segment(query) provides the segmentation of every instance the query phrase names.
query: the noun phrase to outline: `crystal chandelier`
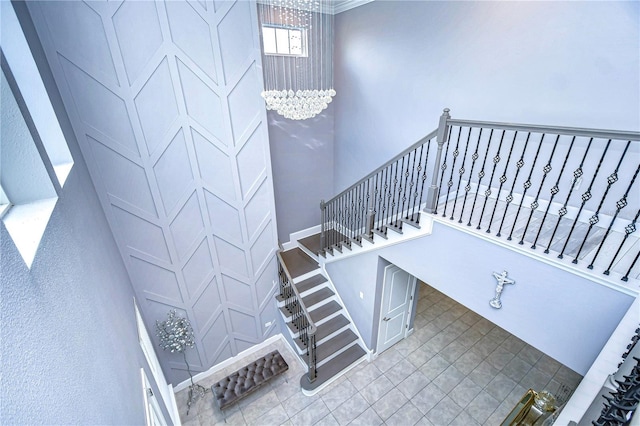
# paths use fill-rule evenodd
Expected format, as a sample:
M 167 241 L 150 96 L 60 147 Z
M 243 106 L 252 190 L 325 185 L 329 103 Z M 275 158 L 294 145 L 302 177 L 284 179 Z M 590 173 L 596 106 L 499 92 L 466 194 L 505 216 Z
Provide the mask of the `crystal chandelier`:
M 259 6 L 259 11 L 263 49 L 263 64 L 265 89 L 261 94 L 265 100 L 267 109 L 276 111 L 284 117 L 295 120 L 302 120 L 314 117 L 327 107 L 336 93 L 333 87 L 333 16 L 330 9 L 329 0 L 263 0 Z

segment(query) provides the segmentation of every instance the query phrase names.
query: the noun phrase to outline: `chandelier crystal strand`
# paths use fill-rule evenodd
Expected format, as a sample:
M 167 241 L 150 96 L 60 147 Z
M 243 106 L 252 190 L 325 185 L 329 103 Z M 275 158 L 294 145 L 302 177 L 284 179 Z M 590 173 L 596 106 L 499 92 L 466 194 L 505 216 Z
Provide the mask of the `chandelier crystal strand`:
M 265 100 L 267 109 L 276 111 L 288 119 L 301 120 L 313 117 L 325 110 L 336 93 L 333 87 L 333 17 L 328 8 L 328 0 L 265 0 L 263 4 L 259 4 L 261 25 L 270 25 L 290 29 L 301 29 L 306 36 L 306 55 L 264 55 L 264 67 L 265 89 L 261 95 Z

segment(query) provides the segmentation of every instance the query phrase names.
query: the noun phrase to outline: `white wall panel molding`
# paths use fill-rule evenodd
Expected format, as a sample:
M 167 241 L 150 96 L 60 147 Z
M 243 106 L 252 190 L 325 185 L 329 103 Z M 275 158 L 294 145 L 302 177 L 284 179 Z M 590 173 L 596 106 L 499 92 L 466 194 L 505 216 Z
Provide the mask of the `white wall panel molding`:
M 262 81 L 256 9 L 253 2 L 170 1 L 142 2 L 129 0 L 112 3 L 56 2 L 35 2 L 28 5 L 104 210 L 132 280 L 146 325 L 152 331 L 156 320 L 163 320 L 170 308 L 191 319 L 196 335 L 197 349 L 186 352 L 193 371 L 202 371 L 264 340 L 274 329 L 262 325 L 276 317 L 273 302 L 277 240 L 266 114 L 260 94 Z M 158 353 L 169 382 L 178 383 L 187 377 L 181 355 Z

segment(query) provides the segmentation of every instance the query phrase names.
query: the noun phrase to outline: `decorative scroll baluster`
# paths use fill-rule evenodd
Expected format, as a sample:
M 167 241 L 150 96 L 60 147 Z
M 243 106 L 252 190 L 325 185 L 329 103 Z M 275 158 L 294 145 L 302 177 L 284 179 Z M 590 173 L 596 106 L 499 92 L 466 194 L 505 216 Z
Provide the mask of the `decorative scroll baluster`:
M 543 168 L 544 173 L 539 187 L 535 198 L 531 205 L 531 211 L 528 219 L 519 242 L 520 245 L 524 244 L 524 239 L 534 213 L 539 205 L 538 200 L 548 173 L 552 170 L 551 162 L 554 154 L 557 147 L 560 136 L 561 135 L 557 135 L 556 139 L 553 146 L 551 153 L 548 160 L 546 164 Z M 535 244 L 530 248 L 535 249 Z
M 512 236 L 517 223 L 518 218 L 524 202 L 526 194 L 528 190 L 532 185 L 531 180 L 540 151 L 544 140 L 545 134 L 542 134 L 529 174 L 526 181 L 523 184 L 523 188 L 524 188 L 521 200 L 513 222 L 512 228 L 508 237 L 507 240 L 512 240 Z M 519 243 L 522 244 L 522 242 Z
M 499 179 L 500 185 L 497 194 L 496 199 L 492 213 L 490 218 L 488 227 L 486 231 L 487 233 L 491 232 L 490 228 L 494 218 L 502 188 L 507 179 L 506 173 L 508 168 L 517 136 L 517 130 L 514 135 L 510 149 L 508 155 L 504 168 L 503 173 Z M 498 236 L 500 236 L 499 233 L 498 231 Z M 505 210 L 506 213 L 506 207 Z M 503 218 L 504 221 L 504 215 Z
M 383 219 L 384 215 L 383 203 L 386 196 L 385 191 L 386 191 L 384 177 L 386 173 L 386 168 L 379 172 L 379 186 L 378 205 L 377 214 L 376 221 L 377 219 L 376 226 L 376 230 L 380 231 L 381 224 Z
M 640 214 L 640 209 L 638 211 L 630 224 L 625 227 L 625 235 L 618 248 L 616 252 L 612 258 L 610 263 L 607 268 L 603 273 L 606 275 L 610 275 L 610 270 L 622 248 L 629 236 L 631 234 L 636 231 L 636 223 Z
M 452 209 L 450 220 L 454 219 L 455 208 L 456 208 L 459 192 L 460 187 L 465 170 L 465 166 L 470 139 L 472 129 L 470 126 L 468 133 L 467 139 L 461 165 L 459 172 L 458 184 L 456 190 L 453 208 Z
M 308 344 L 309 352 L 308 350 L 309 370 L 308 374 L 309 376 L 309 381 L 312 382 L 316 380 L 317 376 L 317 365 L 316 344 L 316 340 L 315 333 L 309 337 L 309 346 Z
M 492 192 L 491 189 L 492 183 L 496 168 L 501 159 L 500 156 L 501 149 L 505 134 L 505 130 L 503 130 L 502 133 L 499 144 L 496 154 L 493 159 L 493 166 L 492 171 L 487 189 L 485 192 L 485 198 L 478 225 L 476 229 L 481 229 L 481 223 L 483 218 L 487 203 Z M 489 227 L 490 229 L 490 222 Z
M 607 238 L 618 215 L 622 209 L 628 205 L 627 198 L 630 191 L 640 171 L 640 164 L 639 164 L 622 198 L 615 203 L 617 208 L 612 218 L 609 225 L 591 262 L 587 267 L 589 269 L 593 269 L 593 265 L 601 250 Z
M 614 184 L 618 181 L 618 172 L 621 165 L 626 155 L 628 149 L 632 141 L 628 141 L 616 167 L 613 173 L 607 177 L 607 186 L 602 197 L 598 206 L 594 214 L 590 217 L 589 222 L 589 227 L 586 232 L 584 236 L 583 240 L 572 262 L 572 263 L 577 264 L 579 256 L 585 244 L 592 229 L 599 221 L 599 213 L 612 186 Z
M 447 183 L 447 193 L 445 199 L 442 215 L 442 217 L 446 217 L 446 211 L 448 203 L 450 191 L 453 184 L 453 175 L 455 170 L 455 166 L 459 152 L 459 145 L 461 134 L 462 127 L 458 127 L 458 132 L 456 144 L 454 151 L 452 153 L 453 158 L 452 162 L 451 171 L 449 179 Z
M 416 159 L 418 151 L 417 149 L 413 151 L 413 163 L 411 167 L 411 176 L 409 180 L 409 186 L 407 187 L 408 199 L 407 208 L 406 212 L 405 219 L 410 220 L 414 220 L 415 198 L 414 199 L 413 208 L 411 199 L 413 195 L 416 184 L 414 178 L 414 174 L 416 170 Z
M 447 137 L 445 150 L 442 164 L 440 167 L 441 171 L 440 182 L 440 187 L 437 192 L 438 196 L 436 198 L 434 202 L 434 209 L 433 214 L 438 215 L 437 208 L 439 204 L 439 197 L 442 192 L 442 186 L 444 183 L 444 175 L 447 168 L 447 163 L 448 153 L 449 147 L 451 143 L 451 136 L 452 132 L 449 130 Z M 437 176 L 437 169 L 434 169 L 434 175 Z M 447 213 L 443 212 L 443 216 Z M 438 158 L 436 158 L 437 163 Z M 425 168 L 426 170 L 426 163 Z M 446 205 L 445 208 L 446 211 Z
M 573 175 L 572 183 L 564 203 L 562 207 L 558 210 L 558 219 L 555 226 L 544 253 L 549 253 L 550 248 L 557 231 L 560 223 L 562 219 L 567 213 L 567 206 L 576 184 L 583 174 L 583 167 L 592 143 L 593 139 L 594 138 L 590 138 L 587 147 L 583 156 L 580 164 L 576 170 L 574 170 Z M 561 255 L 557 257 L 562 258 Z M 568 242 L 568 236 L 567 239 Z
M 531 248 L 536 249 L 537 242 L 541 233 L 542 229 L 555 196 L 559 191 L 559 184 L 566 166 L 567 162 L 572 150 L 575 140 L 575 135 L 572 139 L 557 179 L 553 187 L 550 189 L 551 195 L 546 208 L 543 216 L 537 233 Z M 556 144 L 558 142 L 559 136 L 556 140 Z M 545 253 L 548 253 L 548 250 L 545 250 Z
M 516 171 L 515 176 L 512 183 L 511 188 L 509 193 L 505 199 L 506 203 L 505 208 L 501 222 L 496 236 L 501 238 L 501 231 L 506 218 L 508 210 L 513 200 L 513 193 L 517 179 L 522 168 L 525 164 L 524 157 L 528 144 L 531 135 L 528 131 L 521 155 L 519 159 L 516 164 Z
M 621 279 L 621 280 L 626 282 L 628 281 L 628 277 L 631 271 L 637 262 L 640 257 L 640 250 L 639 250 L 636 255 L 630 266 L 625 274 Z
M 427 150 L 424 164 L 422 168 L 422 174 L 420 178 L 421 180 L 421 187 L 419 192 L 420 196 L 418 207 L 418 211 L 416 211 L 416 221 L 419 222 L 419 210 L 422 205 L 422 199 L 424 191 L 424 186 L 427 179 L 427 168 L 429 157 L 429 152 L 430 144 L 427 145 Z M 420 169 L 419 167 L 418 172 L 420 176 Z M 437 174 L 437 170 L 434 170 L 434 173 Z M 435 210 L 433 214 L 438 214 Z M 437 160 L 436 163 L 437 165 Z
M 465 187 L 465 192 L 462 206 L 458 223 L 462 223 L 462 219 L 468 195 L 471 189 L 471 183 L 474 169 L 476 161 L 479 158 L 478 151 L 483 129 L 480 128 L 474 152 L 472 155 L 472 164 L 469 173 L 468 181 Z M 471 134 L 471 127 L 470 132 Z M 465 155 L 466 158 L 466 152 Z
M 391 165 L 393 179 L 392 177 L 392 182 L 390 182 L 390 187 L 393 182 L 393 189 L 389 191 L 388 197 L 388 201 L 389 213 L 388 218 L 387 227 L 393 226 L 392 222 L 394 213 L 397 182 L 398 182 L 397 176 L 398 162 L 396 162 Z M 395 164 L 395 168 L 393 167 Z
M 410 173 L 409 172 L 410 165 L 411 151 L 407 156 L 407 167 L 404 173 L 404 182 L 403 189 L 401 193 L 402 205 L 400 210 L 400 214 L 398 217 L 398 221 L 400 221 L 402 217 L 408 217 L 408 211 L 409 210 L 405 210 L 405 204 L 407 200 L 407 190 L 410 194 L 409 183 L 408 181 Z M 408 204 L 406 208 L 408 209 Z M 415 156 L 414 161 L 415 163 Z M 404 164 L 404 157 L 403 162 Z
M 400 220 L 402 212 L 401 207 L 400 201 L 403 196 L 404 189 L 402 180 L 404 175 L 405 157 L 402 157 L 402 164 L 400 168 L 400 172 L 397 177 L 398 183 L 398 187 L 397 191 L 394 191 L 395 205 L 396 203 L 394 216 L 392 220 L 392 224 L 396 230 L 401 230 L 402 224 Z
M 381 199 L 381 212 L 380 221 L 378 226 L 378 230 L 386 236 L 386 228 L 384 222 L 386 217 L 387 209 L 387 198 L 389 190 L 389 180 L 388 182 L 390 171 L 388 167 L 383 170 L 384 175 L 383 182 L 384 191 L 383 196 Z
M 493 129 L 491 129 L 488 140 L 487 145 L 482 164 L 482 168 L 478 174 L 478 182 L 474 199 L 468 221 L 467 226 L 471 226 L 471 222 L 479 192 L 481 187 L 482 180 L 485 175 L 485 167 L 489 152 L 492 140 Z M 480 229 L 480 223 L 479 223 L 476 229 Z

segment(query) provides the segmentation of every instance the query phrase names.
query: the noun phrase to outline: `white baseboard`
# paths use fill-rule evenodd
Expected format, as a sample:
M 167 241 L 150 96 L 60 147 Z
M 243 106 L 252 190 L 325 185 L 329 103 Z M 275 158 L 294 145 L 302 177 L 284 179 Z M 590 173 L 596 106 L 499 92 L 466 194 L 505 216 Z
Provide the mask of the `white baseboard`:
M 206 378 L 222 370 L 228 366 L 245 357 L 257 352 L 262 349 L 280 340 L 284 341 L 288 347 L 290 345 L 280 333 L 271 337 L 262 342 L 247 349 L 233 357 L 227 359 L 205 371 L 197 374 L 193 377 L 193 381 L 197 382 Z M 176 393 L 189 387 L 190 383 L 190 380 L 185 380 L 174 387 L 173 391 Z
M 290 234 L 290 241 L 282 244 L 284 251 L 297 247 L 297 241 L 304 238 L 321 232 L 321 225 L 317 225 L 300 231 L 298 231 Z

